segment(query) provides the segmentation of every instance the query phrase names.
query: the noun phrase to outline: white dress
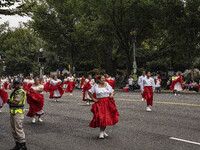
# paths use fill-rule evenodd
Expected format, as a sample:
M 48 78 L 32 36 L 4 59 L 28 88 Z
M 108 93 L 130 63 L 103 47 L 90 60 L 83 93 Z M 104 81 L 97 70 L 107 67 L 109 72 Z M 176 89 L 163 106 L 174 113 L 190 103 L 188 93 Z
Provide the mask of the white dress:
M 110 97 L 110 96 L 114 91 L 110 85 L 108 84 L 107 83 L 105 88 L 100 88 L 99 89 L 98 84 L 96 84 L 88 91 L 93 94 L 96 93 L 96 97 L 99 98 L 105 98 Z
M 95 80 L 93 78 L 90 82 L 89 80 L 89 79 L 84 80 L 86 81 L 87 84 L 89 81 L 89 84 L 93 87 L 95 83 Z M 84 99 L 92 100 L 88 93 L 87 89 L 85 92 L 85 98 Z
M 58 83 L 62 81 L 60 79 L 57 79 L 56 81 L 52 79 L 50 82 L 51 85 L 54 86 Z M 54 98 L 59 97 L 61 96 L 59 90 L 57 89 L 58 90 L 54 90 L 53 97 L 56 97 Z
M 181 84 L 182 83 L 178 82 L 174 85 L 174 90 L 178 91 L 182 91 L 183 90 L 181 86 Z M 175 80 L 179 78 L 179 77 L 176 76 L 174 79 Z
M 38 90 L 42 88 L 43 89 L 45 88 L 43 87 L 45 86 L 41 85 L 36 87 L 32 86 L 30 87 L 34 90 Z M 43 112 L 45 111 L 41 110 L 36 113 L 36 114 L 41 115 L 45 113 Z M 39 93 L 42 94 L 42 93 L 43 92 Z
M 67 81 L 72 82 L 74 82 L 74 78 L 75 79 L 72 75 L 72 77 L 67 77 Z

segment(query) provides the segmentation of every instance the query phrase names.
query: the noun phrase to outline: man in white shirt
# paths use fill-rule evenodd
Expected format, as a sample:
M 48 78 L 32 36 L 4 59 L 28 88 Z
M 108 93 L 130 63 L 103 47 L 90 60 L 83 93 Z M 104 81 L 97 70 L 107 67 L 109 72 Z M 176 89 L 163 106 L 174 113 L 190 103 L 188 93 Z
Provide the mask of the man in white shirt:
M 143 88 L 142 83 L 143 85 L 143 80 L 146 76 L 146 75 L 145 71 L 143 71 L 141 76 L 140 76 L 138 80 L 138 84 L 140 87 L 141 95 L 143 95 Z M 144 101 L 144 98 L 142 96 L 142 101 Z

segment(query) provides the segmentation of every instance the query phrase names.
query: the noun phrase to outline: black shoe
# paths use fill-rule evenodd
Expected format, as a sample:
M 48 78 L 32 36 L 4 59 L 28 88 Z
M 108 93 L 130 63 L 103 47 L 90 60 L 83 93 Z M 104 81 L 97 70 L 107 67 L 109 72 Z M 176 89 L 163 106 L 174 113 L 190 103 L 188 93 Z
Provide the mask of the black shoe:
M 20 149 L 18 150 L 27 150 L 26 144 L 24 143 L 20 143 Z
M 16 142 L 16 146 L 12 149 L 9 150 L 20 150 L 20 143 L 18 142 Z

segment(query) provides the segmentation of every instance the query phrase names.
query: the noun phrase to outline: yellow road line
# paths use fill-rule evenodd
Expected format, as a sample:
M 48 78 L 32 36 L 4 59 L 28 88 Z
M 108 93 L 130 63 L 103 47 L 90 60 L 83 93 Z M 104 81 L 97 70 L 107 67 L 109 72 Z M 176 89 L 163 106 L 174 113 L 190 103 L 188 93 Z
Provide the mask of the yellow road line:
M 153 101 L 153 103 L 162 104 L 174 105 L 185 106 L 189 106 L 200 107 L 200 105 L 199 104 L 195 104 L 183 103 L 167 102 L 155 101 Z M 126 101 L 141 102 L 145 102 L 141 100 L 129 99 L 121 99 L 115 98 L 115 100 L 122 101 Z M 73 97 L 82 98 L 82 96 L 71 96 Z

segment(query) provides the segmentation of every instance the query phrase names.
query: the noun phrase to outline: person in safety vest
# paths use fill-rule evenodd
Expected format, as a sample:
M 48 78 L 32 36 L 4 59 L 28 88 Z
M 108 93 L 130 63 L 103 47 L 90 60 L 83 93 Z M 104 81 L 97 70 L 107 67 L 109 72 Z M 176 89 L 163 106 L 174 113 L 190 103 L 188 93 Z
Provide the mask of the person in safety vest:
M 11 150 L 27 150 L 25 142 L 26 142 L 25 138 L 25 134 L 23 129 L 24 113 L 25 112 L 24 107 L 25 102 L 26 98 L 26 92 L 22 89 L 20 88 L 21 84 L 20 78 L 16 77 L 15 77 L 13 82 L 14 90 L 11 94 L 10 97 L 11 98 L 7 100 L 8 105 L 9 103 L 10 111 L 10 118 L 11 128 L 14 139 L 16 143 L 16 146 Z

